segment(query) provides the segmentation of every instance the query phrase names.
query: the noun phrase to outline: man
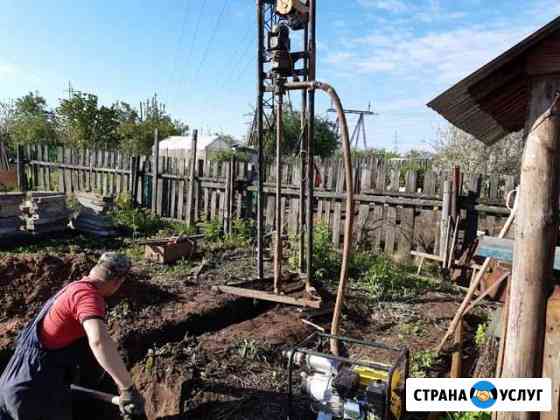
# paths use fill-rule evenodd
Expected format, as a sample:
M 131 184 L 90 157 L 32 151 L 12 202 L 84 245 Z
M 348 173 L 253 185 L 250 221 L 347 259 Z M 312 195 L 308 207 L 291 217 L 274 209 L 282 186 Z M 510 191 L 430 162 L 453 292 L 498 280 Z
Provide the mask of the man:
M 36 316 L 18 336 L 15 352 L 0 379 L 0 420 L 72 420 L 70 386 L 77 363 L 82 341 L 86 338 L 95 359 L 112 378 L 119 389 L 119 403 L 122 414 L 143 414 L 144 400 L 134 387 L 131 377 L 105 324 L 105 298 L 114 294 L 123 283 L 130 268 L 128 257 L 112 253 L 105 253 L 86 278 L 67 285 L 47 302 Z

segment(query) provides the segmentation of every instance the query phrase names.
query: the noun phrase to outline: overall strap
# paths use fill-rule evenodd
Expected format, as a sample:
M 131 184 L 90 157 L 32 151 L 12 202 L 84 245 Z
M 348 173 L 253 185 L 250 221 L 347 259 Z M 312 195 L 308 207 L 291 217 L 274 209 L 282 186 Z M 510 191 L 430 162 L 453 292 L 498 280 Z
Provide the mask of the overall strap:
M 47 314 L 54 304 L 56 300 L 66 289 L 70 285 L 66 285 L 53 296 L 43 305 L 38 313 L 26 326 L 21 332 L 18 336 L 17 341 L 17 345 L 35 344 L 31 342 L 35 339 L 38 325 Z

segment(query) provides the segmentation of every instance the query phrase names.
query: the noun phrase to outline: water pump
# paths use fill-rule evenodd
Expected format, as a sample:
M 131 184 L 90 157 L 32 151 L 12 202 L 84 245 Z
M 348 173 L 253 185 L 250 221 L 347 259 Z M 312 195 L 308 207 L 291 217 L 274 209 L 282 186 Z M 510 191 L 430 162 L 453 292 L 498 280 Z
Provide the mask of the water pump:
M 363 360 L 355 360 L 315 351 L 298 346 L 283 353 L 284 357 L 288 360 L 290 411 L 291 411 L 292 385 L 293 368 L 297 366 L 301 371 L 301 386 L 303 393 L 309 397 L 312 402 L 312 408 L 317 414 L 317 420 L 351 419 L 358 420 L 400 420 L 405 412 L 405 385 L 408 374 L 409 353 L 407 348 L 399 349 L 387 346 L 382 343 L 362 341 L 346 337 L 337 337 L 324 333 L 316 333 L 304 340 L 305 343 L 312 342 L 311 336 L 323 340 L 332 338 L 357 346 L 364 346 L 374 350 L 372 354 L 379 350 L 399 354 L 392 365 Z

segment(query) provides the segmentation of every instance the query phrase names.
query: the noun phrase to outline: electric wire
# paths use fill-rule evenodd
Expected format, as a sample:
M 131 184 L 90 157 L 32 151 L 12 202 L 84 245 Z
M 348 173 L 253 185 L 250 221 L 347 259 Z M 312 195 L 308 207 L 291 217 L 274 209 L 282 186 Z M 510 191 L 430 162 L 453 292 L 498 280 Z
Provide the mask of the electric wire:
M 186 55 L 186 61 L 187 63 L 191 61 L 190 59 L 193 52 L 194 45 L 196 41 L 200 27 L 201 20 L 203 13 L 207 0 L 203 0 L 195 27 L 191 42 L 188 51 Z M 183 77 L 179 86 L 185 84 L 185 89 L 188 81 L 188 78 Z M 178 94 L 180 89 L 176 89 L 176 95 Z
M 189 0 L 184 0 L 183 17 L 182 23 L 178 39 L 177 40 L 176 46 L 170 73 L 169 81 L 167 85 L 167 93 L 169 93 L 176 71 L 177 67 L 177 63 L 180 49 L 184 38 L 188 13 L 188 6 Z
M 210 50 L 210 47 L 214 41 L 216 35 L 220 24 L 223 17 L 228 4 L 230 0 L 224 0 L 220 13 L 217 19 L 214 27 L 205 49 L 203 52 L 201 59 L 196 71 L 193 75 L 193 81 L 195 80 L 201 70 L 203 65 L 207 58 L 208 54 Z

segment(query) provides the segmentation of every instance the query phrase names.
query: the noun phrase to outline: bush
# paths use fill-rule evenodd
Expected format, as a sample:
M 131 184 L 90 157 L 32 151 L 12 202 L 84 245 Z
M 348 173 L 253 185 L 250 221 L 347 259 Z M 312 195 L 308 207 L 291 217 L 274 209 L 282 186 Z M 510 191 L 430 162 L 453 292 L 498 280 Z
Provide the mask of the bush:
M 313 249 L 312 263 L 314 271 L 314 275 L 317 280 L 324 281 L 332 281 L 338 278 L 340 272 L 341 262 L 341 256 L 332 244 L 332 235 L 328 226 L 324 223 L 314 224 Z M 291 270 L 298 271 L 299 247 L 299 236 L 290 236 L 290 249 L 288 259 L 288 263 Z
M 154 235 L 167 226 L 167 223 L 157 216 L 150 214 L 147 210 L 133 207 L 129 197 L 126 195 L 121 194 L 115 202 L 116 208 L 112 213 L 113 220 L 118 226 L 132 232 L 133 236 L 136 237 L 141 236 L 146 237 Z
M 205 235 L 205 240 L 211 242 L 216 242 L 220 241 L 223 237 L 222 224 L 218 218 L 206 222 L 200 223 L 200 226 L 204 235 Z

